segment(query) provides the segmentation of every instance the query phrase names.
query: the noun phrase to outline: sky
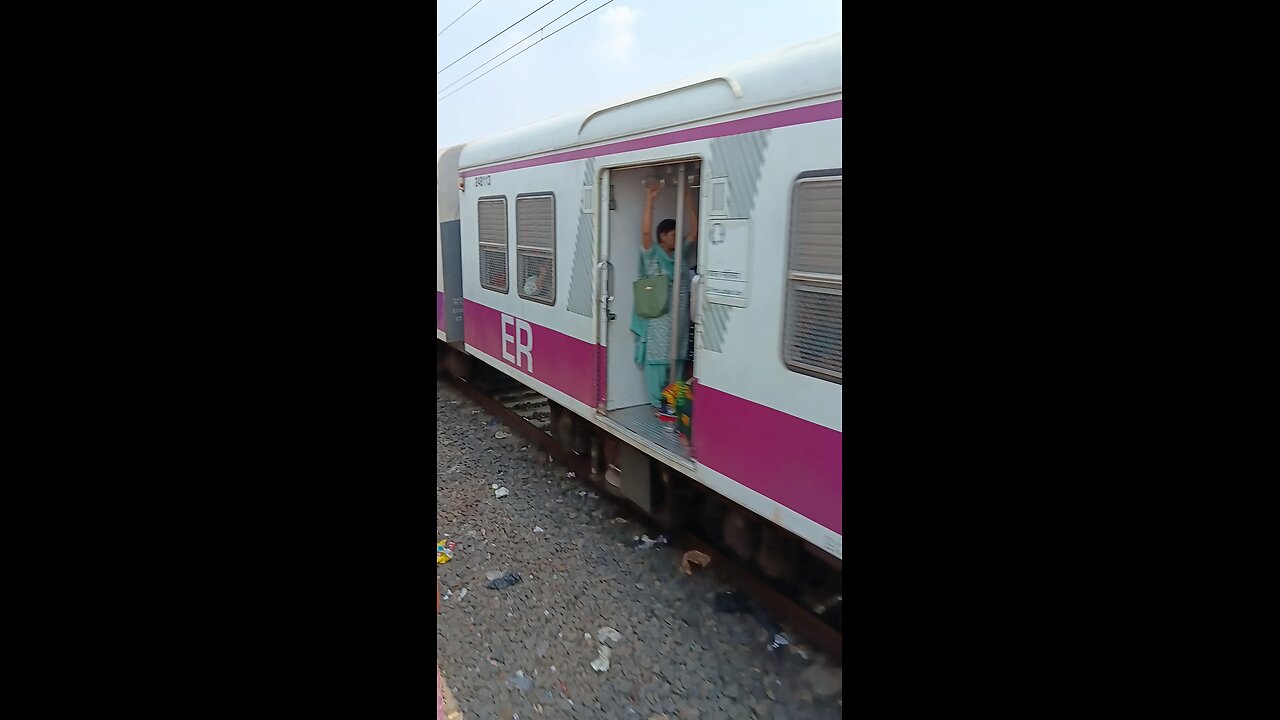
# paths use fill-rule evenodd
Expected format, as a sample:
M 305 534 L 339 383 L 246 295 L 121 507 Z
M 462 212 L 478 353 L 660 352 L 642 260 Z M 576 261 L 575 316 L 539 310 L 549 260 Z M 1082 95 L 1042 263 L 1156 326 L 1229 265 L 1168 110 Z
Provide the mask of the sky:
M 841 0 L 612 0 L 556 0 L 534 12 L 549 0 L 469 0 L 440 0 L 437 4 L 437 32 L 476 5 L 438 37 L 437 66 L 438 72 L 501 30 L 532 12 L 526 19 L 437 75 L 437 150 L 570 112 L 602 106 L 685 77 L 719 68 L 841 31 Z M 596 12 L 542 42 L 536 41 L 600 6 Z M 494 70 L 497 66 L 526 48 L 530 49 Z

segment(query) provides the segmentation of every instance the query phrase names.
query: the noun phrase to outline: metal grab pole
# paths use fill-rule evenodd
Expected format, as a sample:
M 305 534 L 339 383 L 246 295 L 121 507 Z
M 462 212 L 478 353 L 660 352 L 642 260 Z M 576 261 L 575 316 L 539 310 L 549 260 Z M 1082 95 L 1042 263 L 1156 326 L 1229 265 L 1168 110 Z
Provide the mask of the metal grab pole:
M 671 326 L 672 335 L 671 340 L 671 360 L 669 368 L 669 384 L 674 383 L 676 378 L 677 361 L 680 357 L 678 352 L 679 348 L 680 332 L 679 299 L 682 285 L 681 280 L 682 238 L 686 175 L 685 170 L 685 164 L 681 163 L 679 167 L 679 174 L 677 186 L 676 232 L 674 252 L 674 276 L 672 280 L 672 301 L 670 306 Z M 687 328 L 683 328 L 686 335 L 688 331 Z

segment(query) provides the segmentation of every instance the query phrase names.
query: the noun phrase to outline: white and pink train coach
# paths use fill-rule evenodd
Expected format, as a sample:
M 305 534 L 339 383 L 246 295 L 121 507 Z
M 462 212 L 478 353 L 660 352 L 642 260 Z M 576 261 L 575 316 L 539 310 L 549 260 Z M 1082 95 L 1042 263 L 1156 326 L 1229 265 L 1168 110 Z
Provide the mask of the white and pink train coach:
M 726 501 L 725 525 L 754 526 L 743 541 L 726 528 L 725 541 L 744 555 L 756 554 L 764 569 L 791 562 L 778 535 L 801 539 L 809 553 L 842 565 L 842 36 L 835 35 L 668 86 L 607 107 L 567 115 L 437 152 L 437 338 L 551 399 L 554 423 L 572 441 L 588 445 L 609 487 L 654 514 L 678 514 L 681 504 L 669 488 L 672 477 L 682 477 Z M 647 185 L 660 185 L 653 220 L 677 218 L 683 239 L 696 219 L 696 281 L 691 283 L 694 394 L 691 444 L 682 443 L 654 416 L 632 334 L 633 281 L 641 277 L 641 225 Z

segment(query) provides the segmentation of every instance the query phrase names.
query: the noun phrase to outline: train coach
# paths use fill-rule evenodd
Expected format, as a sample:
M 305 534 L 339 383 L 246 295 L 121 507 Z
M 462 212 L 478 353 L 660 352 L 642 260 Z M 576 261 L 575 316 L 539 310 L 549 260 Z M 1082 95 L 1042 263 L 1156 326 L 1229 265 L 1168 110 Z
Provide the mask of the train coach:
M 549 398 L 554 435 L 592 458 L 602 484 L 667 523 L 694 522 L 713 529 L 727 547 L 778 578 L 802 551 L 839 568 L 842 562 L 842 37 L 834 35 L 592 110 L 574 113 L 437 152 L 437 336 L 443 353 L 464 354 Z M 638 280 L 648 275 L 644 213 L 652 195 L 652 232 L 663 218 L 677 221 L 668 309 L 691 308 L 688 322 L 672 313 L 663 337 L 636 332 Z M 673 380 L 691 379 L 692 409 L 687 443 L 655 412 L 642 343 L 661 343 L 686 361 L 661 369 Z M 690 493 L 711 497 L 717 502 L 694 502 Z

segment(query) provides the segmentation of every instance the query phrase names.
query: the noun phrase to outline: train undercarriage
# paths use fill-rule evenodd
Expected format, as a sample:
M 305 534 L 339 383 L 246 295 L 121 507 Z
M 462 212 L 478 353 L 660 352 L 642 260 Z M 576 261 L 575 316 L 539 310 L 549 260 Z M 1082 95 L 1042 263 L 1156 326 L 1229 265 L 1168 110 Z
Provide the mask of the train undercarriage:
M 531 414 L 543 422 L 535 423 L 565 448 L 590 462 L 591 474 L 588 481 L 640 510 L 666 533 L 690 532 L 761 577 L 774 589 L 790 597 L 820 616 L 829 626 L 841 631 L 842 593 L 842 561 L 762 517 L 714 493 L 683 472 L 637 450 L 622 439 L 573 412 L 539 395 L 546 413 L 533 409 Z M 437 370 L 465 380 L 490 397 L 514 389 L 535 394 L 508 376 L 462 352 L 460 348 L 437 341 Z

